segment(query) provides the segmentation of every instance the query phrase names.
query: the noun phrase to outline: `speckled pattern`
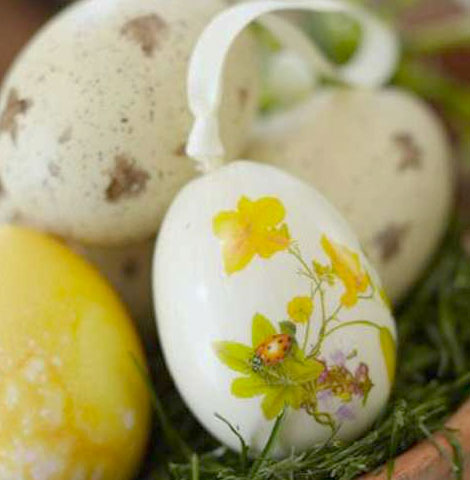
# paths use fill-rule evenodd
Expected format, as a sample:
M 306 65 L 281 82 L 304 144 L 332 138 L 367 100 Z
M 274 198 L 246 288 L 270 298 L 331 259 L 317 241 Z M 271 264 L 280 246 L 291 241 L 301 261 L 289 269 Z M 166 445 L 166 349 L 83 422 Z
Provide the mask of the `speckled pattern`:
M 408 224 L 403 224 L 399 225 L 392 223 L 385 226 L 384 229 L 378 232 L 374 239 L 374 244 L 379 253 L 381 260 L 384 264 L 394 260 L 398 256 L 399 256 L 407 237 L 410 232 L 410 228 Z
M 223 8 L 222 0 L 181 0 L 169 2 L 156 0 L 104 0 L 99 3 L 83 0 L 73 4 L 42 30 L 20 56 L 7 77 L 0 99 L 0 177 L 25 221 L 68 238 L 104 245 L 130 243 L 148 238 L 156 232 L 167 207 L 180 188 L 196 175 L 195 164 L 184 155 L 184 146 L 192 121 L 187 105 L 185 80 L 189 56 L 198 36 L 210 19 Z M 224 101 L 221 116 L 223 133 L 230 158 L 242 150 L 256 108 L 258 72 L 252 40 L 245 34 L 235 45 L 228 60 Z
M 147 56 L 152 57 L 156 50 L 160 47 L 161 43 L 165 38 L 168 32 L 168 25 L 158 14 L 148 14 L 130 20 L 122 27 L 121 32 L 122 35 L 127 37 L 139 45 L 143 53 Z
M 27 113 L 33 103 L 29 99 L 20 98 L 18 91 L 13 88 L 9 92 L 6 104 L 3 110 L 0 114 L 0 135 L 5 134 L 10 135 L 12 142 L 16 143 L 18 132 L 18 117 Z
M 136 161 L 124 155 L 117 155 L 115 158 L 115 164 L 113 168 L 109 173 L 110 177 L 110 182 L 105 193 L 106 200 L 110 202 L 118 202 L 127 197 L 130 198 L 140 196 L 145 190 L 147 182 L 150 178 L 150 174 L 136 165 Z

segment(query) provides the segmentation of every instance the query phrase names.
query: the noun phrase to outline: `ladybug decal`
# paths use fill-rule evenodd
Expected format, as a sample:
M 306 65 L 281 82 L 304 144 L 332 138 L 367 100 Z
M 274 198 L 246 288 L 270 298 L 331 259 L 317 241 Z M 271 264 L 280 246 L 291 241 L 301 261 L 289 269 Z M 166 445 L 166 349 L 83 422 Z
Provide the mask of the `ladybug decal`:
M 269 337 L 255 349 L 255 356 L 252 362 L 253 368 L 255 371 L 260 369 L 262 365 L 267 366 L 272 366 L 278 364 L 284 360 L 290 351 L 292 346 L 293 341 L 291 336 L 287 334 L 277 334 Z

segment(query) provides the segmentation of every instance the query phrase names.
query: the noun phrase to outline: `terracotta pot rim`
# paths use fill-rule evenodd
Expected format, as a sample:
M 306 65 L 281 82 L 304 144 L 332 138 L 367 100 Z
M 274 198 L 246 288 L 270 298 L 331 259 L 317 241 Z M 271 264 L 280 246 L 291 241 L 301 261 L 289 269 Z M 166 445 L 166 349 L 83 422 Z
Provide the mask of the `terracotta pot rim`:
M 452 466 L 447 458 L 437 449 L 435 444 L 428 440 L 418 444 L 398 457 L 395 462 L 392 480 L 452 480 L 454 474 L 452 470 Z M 470 399 L 454 414 L 447 423 L 447 427 L 456 431 L 457 438 L 460 441 L 465 464 L 465 471 L 463 475 L 464 480 L 470 480 Z M 450 456 L 452 456 L 452 448 L 445 437 L 442 433 L 438 433 L 433 436 L 433 440 Z M 387 473 L 383 467 L 378 473 L 361 476 L 358 480 L 387 480 Z

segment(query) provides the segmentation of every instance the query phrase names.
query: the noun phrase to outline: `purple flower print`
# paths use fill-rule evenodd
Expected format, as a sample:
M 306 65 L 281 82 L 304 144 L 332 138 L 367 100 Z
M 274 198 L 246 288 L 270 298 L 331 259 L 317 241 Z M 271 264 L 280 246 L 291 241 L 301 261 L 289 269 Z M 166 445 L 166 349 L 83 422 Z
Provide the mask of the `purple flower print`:
M 341 351 L 340 350 L 336 350 L 331 356 L 332 363 L 336 365 L 343 366 L 344 366 L 346 362 L 346 358 L 345 354 Z
M 355 419 L 355 415 L 351 407 L 347 405 L 342 405 L 337 409 L 336 414 L 337 418 L 341 421 L 351 421 Z
M 331 391 L 332 390 L 322 390 L 318 392 L 317 396 L 317 400 L 322 403 L 329 402 L 333 395 Z
M 358 382 L 360 383 L 364 383 L 369 377 L 369 370 L 368 366 L 364 363 L 361 363 L 357 368 L 355 373 L 355 377 Z

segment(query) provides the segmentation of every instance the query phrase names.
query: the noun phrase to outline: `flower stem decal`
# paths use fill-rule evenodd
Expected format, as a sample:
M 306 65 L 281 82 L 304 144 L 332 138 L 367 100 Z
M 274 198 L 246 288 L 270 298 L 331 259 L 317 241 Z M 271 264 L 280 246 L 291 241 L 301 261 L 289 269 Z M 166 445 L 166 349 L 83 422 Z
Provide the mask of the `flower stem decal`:
M 265 197 L 255 201 L 242 197 L 238 203 L 237 210 L 220 212 L 213 220 L 213 229 L 216 236 L 222 240 L 224 267 L 227 274 L 238 272 L 247 266 L 256 255 L 268 260 L 277 252 L 285 251 L 295 260 L 297 272 L 306 282 L 305 294 L 296 296 L 288 301 L 285 309 L 288 319 L 283 319 L 276 324 L 258 312 L 252 317 L 251 345 L 224 341 L 215 342 L 213 346 L 219 360 L 229 368 L 242 375 L 233 380 L 230 393 L 239 398 L 262 397 L 261 407 L 266 419 L 271 420 L 278 416 L 286 407 L 307 412 L 319 423 L 335 431 L 342 422 L 353 420 L 358 409 L 366 404 L 370 393 L 374 386 L 369 373 L 369 365 L 359 360 L 357 350 L 349 352 L 337 351 L 328 358 L 324 358 L 323 347 L 325 340 L 342 329 L 360 326 L 376 330 L 389 382 L 393 382 L 396 358 L 396 346 L 392 332 L 385 327 L 367 320 L 341 321 L 340 316 L 344 309 L 351 309 L 358 303 L 381 297 L 381 292 L 374 284 L 361 263 L 359 254 L 323 235 L 320 244 L 328 261 L 325 265 L 317 259 L 306 261 L 297 243 L 290 239 L 287 226 L 283 222 L 286 215 L 284 205 L 275 197 Z M 336 293 L 336 285 L 345 287 L 341 296 Z

